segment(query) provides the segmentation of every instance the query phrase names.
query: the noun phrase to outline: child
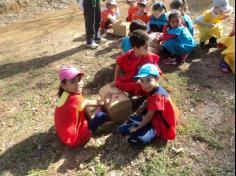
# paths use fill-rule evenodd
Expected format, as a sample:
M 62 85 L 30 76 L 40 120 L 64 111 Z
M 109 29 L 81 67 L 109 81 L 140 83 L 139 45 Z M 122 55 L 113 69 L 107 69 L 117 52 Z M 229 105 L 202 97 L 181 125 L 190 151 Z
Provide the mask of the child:
M 133 20 L 137 20 L 138 19 L 143 21 L 143 22 L 147 24 L 149 22 L 150 18 L 150 14 L 148 13 L 147 6 L 148 2 L 145 0 L 140 0 L 138 4 L 138 12 L 133 16 Z
M 172 12 L 171 12 L 168 18 L 169 22 L 169 25 L 165 26 L 163 33 L 163 52 L 167 55 L 167 59 L 166 59 L 162 62 L 165 64 L 170 64 L 174 65 L 178 62 L 184 62 L 188 55 L 192 51 L 195 46 L 196 48 L 196 43 L 189 31 L 186 27 L 182 25 L 182 17 L 180 12 L 178 11 L 174 11 Z
M 119 10 L 117 4 L 115 0 L 106 0 L 106 9 L 102 11 L 101 16 L 102 16 L 101 23 L 101 30 L 105 32 L 106 31 L 111 28 L 112 28 L 112 25 L 117 19 L 120 14 L 119 15 Z
M 149 143 L 157 137 L 161 138 L 165 140 L 171 140 L 175 139 L 176 135 L 176 129 L 177 121 L 179 117 L 179 112 L 172 101 L 165 89 L 158 85 L 158 81 L 160 74 L 156 66 L 152 64 L 146 64 L 141 67 L 139 71 L 137 76 L 134 77 L 135 81 L 136 79 L 142 87 L 144 91 L 148 92 L 148 98 L 135 114 L 125 123 L 119 127 L 119 131 L 123 136 L 128 135 L 128 142 L 135 145 L 143 145 Z
M 205 44 L 208 39 L 209 41 L 210 47 L 217 47 L 217 39 L 220 39 L 222 36 L 223 31 L 222 20 L 223 20 L 230 16 L 232 12 L 233 11 L 231 6 L 229 4 L 228 0 L 213 0 L 213 8 L 204 12 L 204 14 L 200 16 L 195 19 L 195 22 L 197 25 L 198 30 L 199 28 L 200 47 L 203 48 L 205 47 Z
M 132 49 L 132 47 L 130 41 L 130 37 L 129 37 L 133 32 L 134 31 L 139 29 L 145 31 L 146 31 L 146 27 L 147 28 L 145 23 L 143 21 L 139 20 L 133 20 L 135 21 L 131 22 L 129 29 L 129 36 L 125 37 L 122 41 L 121 44 L 122 52 L 125 53 L 130 50 Z
M 193 24 L 192 20 L 187 13 L 188 12 L 188 8 L 187 5 L 186 0 L 173 0 L 170 4 L 170 9 L 173 10 L 179 10 L 181 12 L 183 20 L 183 25 L 187 27 L 189 31 L 192 35 L 193 37 L 194 33 Z
M 81 146 L 88 142 L 91 136 L 98 128 L 101 125 L 105 122 L 108 121 L 108 117 L 105 113 L 101 112 L 97 113 L 93 119 L 89 116 L 90 114 L 87 108 L 89 106 L 93 106 L 102 105 L 105 103 L 101 101 L 89 100 L 85 99 L 82 95 L 83 85 L 83 79 L 84 73 L 83 73 L 74 67 L 70 66 L 68 67 L 64 67 L 60 70 L 59 74 L 60 82 L 61 80 L 60 87 L 58 93 L 59 99 L 56 105 L 56 108 L 54 116 L 55 126 L 57 134 L 60 140 L 65 144 L 71 147 L 76 147 Z
M 150 20 L 147 25 L 147 29 L 148 33 L 155 32 L 157 32 L 162 33 L 163 31 L 163 27 L 168 24 L 168 20 L 166 8 L 164 4 L 160 2 L 158 2 L 154 4 L 152 8 L 152 15 L 150 19 Z
M 228 73 L 229 73 L 231 70 L 234 75 L 235 73 L 235 20 L 234 23 L 233 28 L 229 36 L 225 37 L 224 37 L 220 40 L 219 45 L 218 45 L 220 49 L 223 49 L 222 54 L 223 56 L 224 54 L 224 59 L 220 64 L 220 68 L 223 72 Z
M 133 80 L 133 78 L 137 73 L 140 67 L 145 64 L 150 63 L 152 63 L 158 67 L 159 56 L 150 52 L 149 51 L 148 46 L 149 48 L 149 37 L 147 33 L 141 30 L 136 30 L 131 34 L 130 39 L 131 45 L 133 49 L 118 57 L 117 60 L 117 65 L 115 70 L 114 83 L 113 81 L 114 86 L 115 86 L 121 90 L 126 92 L 132 95 L 146 95 L 146 92 L 144 92 L 141 86 L 137 82 Z M 124 74 L 122 76 L 121 73 L 123 70 Z
M 133 17 L 138 11 L 138 7 L 136 1 L 137 0 L 126 0 L 127 4 L 129 5 L 128 14 L 127 18 L 126 19 L 127 22 L 132 22 L 133 21 Z

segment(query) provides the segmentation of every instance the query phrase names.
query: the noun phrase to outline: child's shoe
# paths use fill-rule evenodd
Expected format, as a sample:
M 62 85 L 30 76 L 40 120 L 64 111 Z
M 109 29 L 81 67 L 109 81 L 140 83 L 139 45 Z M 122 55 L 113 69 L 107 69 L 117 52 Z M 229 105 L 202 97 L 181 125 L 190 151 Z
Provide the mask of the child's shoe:
M 96 43 L 105 43 L 107 40 L 106 39 L 102 37 L 99 37 L 94 39 Z
M 219 47 L 218 46 L 217 39 L 214 37 L 213 37 L 209 39 L 209 43 L 210 47 L 215 48 Z
M 227 73 L 231 72 L 230 71 L 230 67 L 228 66 L 229 65 L 224 62 L 221 62 L 223 63 L 219 63 L 221 64 L 219 65 L 222 72 Z
M 205 42 L 200 42 L 199 44 L 199 48 L 204 49 L 205 47 Z
M 172 58 L 170 57 L 168 58 L 164 60 L 163 59 L 163 64 L 168 65 L 176 65 L 177 63 L 176 58 Z

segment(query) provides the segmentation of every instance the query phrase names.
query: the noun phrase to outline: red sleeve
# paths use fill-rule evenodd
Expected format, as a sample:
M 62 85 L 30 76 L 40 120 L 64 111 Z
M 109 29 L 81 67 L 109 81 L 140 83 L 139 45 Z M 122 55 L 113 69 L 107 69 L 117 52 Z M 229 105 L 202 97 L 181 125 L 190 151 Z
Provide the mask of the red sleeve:
M 117 57 L 116 61 L 120 68 L 124 68 L 125 64 L 127 63 L 127 59 L 130 52 L 128 50 L 128 52 Z
M 165 101 L 165 97 L 162 96 L 158 94 L 156 94 L 152 95 L 151 97 L 149 97 L 147 101 L 148 105 L 148 111 L 156 111 L 158 110 L 163 111 L 165 109 L 164 105 Z
M 72 95 L 71 97 L 70 95 L 69 102 L 70 102 L 70 106 L 71 106 L 76 109 L 81 110 L 85 107 L 82 107 L 82 102 L 84 101 L 84 97 L 83 97 L 80 95 Z
M 167 25 L 165 25 L 163 30 L 163 34 L 162 41 L 166 41 L 172 38 L 175 38 L 177 36 L 173 34 L 168 34 L 168 32 L 167 31 L 169 26 Z

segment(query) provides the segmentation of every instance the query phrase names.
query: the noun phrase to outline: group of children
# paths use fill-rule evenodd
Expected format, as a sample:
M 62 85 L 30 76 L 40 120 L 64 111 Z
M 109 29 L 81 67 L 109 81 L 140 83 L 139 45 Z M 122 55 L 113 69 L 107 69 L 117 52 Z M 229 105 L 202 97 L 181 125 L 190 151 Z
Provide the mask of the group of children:
M 114 80 L 111 85 L 127 93 L 131 96 L 140 96 L 145 97 L 145 100 L 138 110 L 131 117 L 127 117 L 128 120 L 118 128 L 119 133 L 124 136 L 128 136 L 127 141 L 132 144 L 139 145 L 148 144 L 157 137 L 166 140 L 173 140 L 176 136 L 176 127 L 179 116 L 179 111 L 164 88 L 159 85 L 158 81 L 162 74 L 162 72 L 158 65 L 160 59 L 158 55 L 149 51 L 150 38 L 149 34 L 152 32 L 161 32 L 157 41 L 162 41 L 163 51 L 167 56 L 164 63 L 169 64 L 173 64 L 184 61 L 188 55 L 196 45 L 196 43 L 193 38 L 193 25 L 191 20 L 187 13 L 187 7 L 184 0 L 173 0 L 170 5 L 172 11 L 168 14 L 164 4 L 159 2 L 154 2 L 151 16 L 145 21 L 143 17 L 144 14 L 148 15 L 148 11 L 146 1 L 140 0 L 136 6 L 136 1 L 130 0 L 126 0 L 130 6 L 127 21 L 131 21 L 130 28 L 130 35 L 122 40 L 122 44 L 123 54 L 116 59 L 117 64 L 115 69 Z M 54 119 L 56 131 L 60 140 L 65 144 L 72 147 L 77 147 L 86 144 L 99 127 L 110 120 L 108 114 L 104 111 L 98 110 L 93 117 L 89 109 L 90 106 L 103 106 L 110 101 L 92 100 L 85 99 L 82 95 L 84 73 L 72 66 L 68 66 L 61 69 L 59 73 L 60 83 L 58 94 L 59 98 L 56 107 Z M 213 0 L 214 7 L 195 20 L 198 25 L 200 36 L 200 46 L 203 47 L 208 39 L 211 46 L 215 47 L 218 38 L 222 36 L 221 20 L 229 16 L 232 10 L 227 0 Z M 226 48 L 225 53 L 229 61 L 232 57 L 232 38 L 226 38 L 222 43 L 221 47 Z M 113 14 L 118 13 L 117 4 L 110 0 L 110 4 L 106 7 L 111 9 Z M 102 22 L 103 26 L 107 27 L 112 24 L 113 17 L 109 16 L 109 23 Z M 229 37 L 234 37 L 234 29 Z M 231 43 L 227 46 L 229 39 Z M 110 13 L 108 9 L 107 14 Z

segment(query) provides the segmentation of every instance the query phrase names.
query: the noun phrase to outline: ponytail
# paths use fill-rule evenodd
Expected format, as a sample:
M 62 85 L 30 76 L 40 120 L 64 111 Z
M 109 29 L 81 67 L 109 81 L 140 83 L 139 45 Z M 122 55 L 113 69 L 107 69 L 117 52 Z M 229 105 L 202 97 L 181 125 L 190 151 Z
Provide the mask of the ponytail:
M 59 98 L 60 98 L 65 90 L 60 86 L 58 90 L 58 93 L 57 94 Z M 61 83 L 61 84 L 64 83 L 65 85 L 66 81 L 67 80 L 63 80 Z

